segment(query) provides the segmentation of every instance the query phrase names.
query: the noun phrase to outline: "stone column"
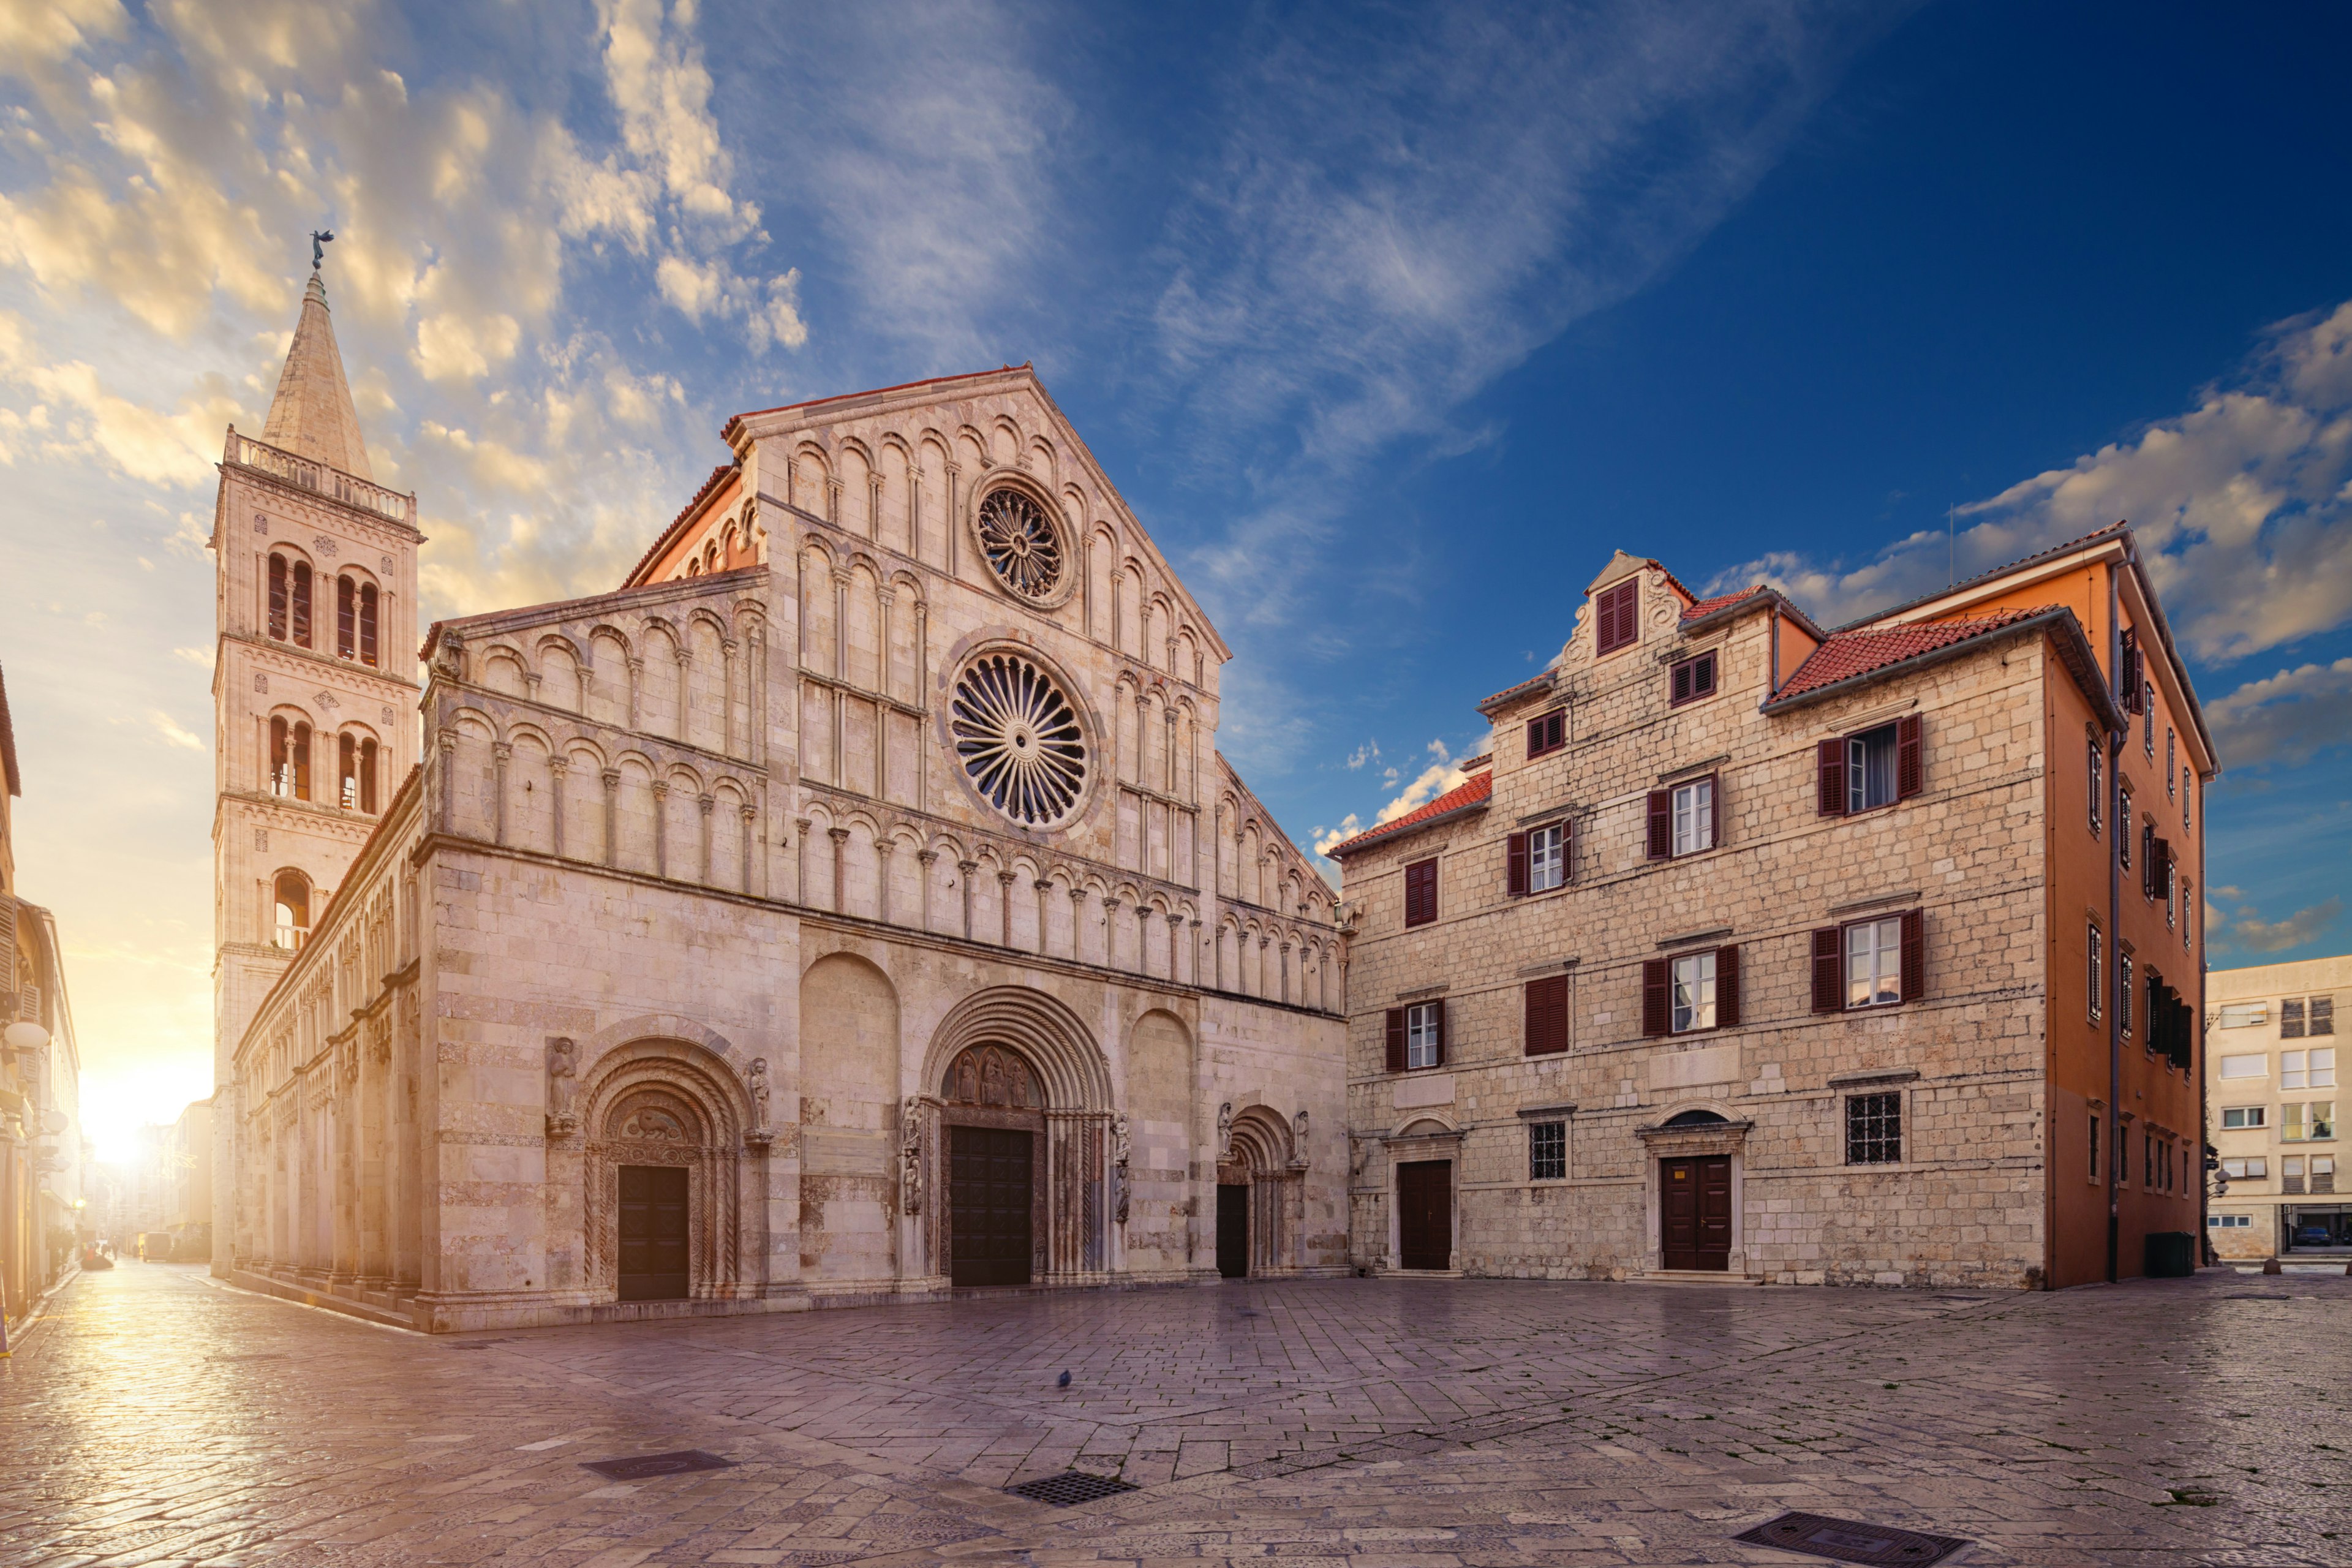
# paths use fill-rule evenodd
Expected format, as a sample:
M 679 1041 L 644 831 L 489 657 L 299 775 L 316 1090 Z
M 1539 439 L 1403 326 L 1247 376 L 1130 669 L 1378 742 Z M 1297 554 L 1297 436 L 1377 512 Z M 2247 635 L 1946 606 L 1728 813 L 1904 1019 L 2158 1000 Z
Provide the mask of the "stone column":
M 708 887 L 711 880 L 712 822 L 715 798 L 711 794 L 704 793 L 697 797 L 700 835 L 698 880 Z
M 1013 945 L 1013 927 L 1010 889 L 1017 876 L 1013 871 L 1007 869 L 995 873 L 1000 886 L 1001 946 L 1010 949 Z
M 1280 983 L 1279 998 L 1286 1004 L 1291 1002 L 1289 960 L 1292 944 L 1286 939 L 1279 944 L 1278 970 Z
M 440 795 L 438 816 L 438 828 L 442 834 L 454 832 L 454 755 L 456 748 L 456 735 L 445 728 L 436 735 L 439 754 Z
M 656 779 L 651 785 L 655 809 L 655 872 L 657 877 L 667 878 L 667 799 L 670 787 L 667 782 Z
M 1198 952 L 1202 939 L 1200 934 L 1203 922 L 1196 917 L 1192 919 L 1189 923 L 1191 933 L 1190 955 L 1192 959 L 1190 984 L 1199 986 L 1201 968 L 1198 960 Z
M 568 760 L 560 755 L 551 755 L 550 759 L 551 827 L 551 842 L 553 854 L 560 858 L 567 858 L 565 808 Z
M 642 656 L 632 653 L 625 657 L 627 674 L 627 727 L 632 730 L 642 729 L 641 713 L 641 692 L 644 661 Z
M 845 901 L 845 847 L 850 836 L 850 829 L 835 826 L 828 829 L 828 837 L 832 843 L 832 911 L 837 914 L 846 913 Z
M 920 900 L 921 929 L 929 932 L 932 926 L 932 892 L 933 868 L 939 855 L 935 849 L 926 847 L 918 850 L 916 858 L 919 864 L 921 885 Z
M 740 863 L 740 889 L 748 895 L 753 894 L 753 845 L 756 833 L 757 813 L 754 806 L 747 803 L 739 807 L 740 828 L 739 846 Z
M 885 923 L 893 923 L 892 881 L 896 846 L 895 840 L 886 834 L 877 841 L 877 917 Z
M 1166 977 L 1171 985 L 1182 983 L 1178 955 L 1182 946 L 1181 931 L 1186 919 L 1180 913 L 1171 911 L 1166 918 L 1169 929 L 1169 972 Z
M 1035 951 L 1042 956 L 1047 954 L 1049 944 L 1048 895 L 1054 885 L 1050 879 L 1041 877 L 1033 883 L 1035 896 L 1037 935 Z
M 1072 927 L 1069 956 L 1075 962 L 1083 962 L 1083 910 L 1087 895 L 1084 886 L 1075 882 L 1068 890 L 1072 905 Z
M 683 744 L 693 744 L 690 721 L 691 705 L 691 672 L 692 658 L 689 648 L 682 641 L 676 646 L 675 654 L 677 669 L 677 739 Z
M 962 935 L 968 941 L 973 939 L 972 902 L 972 878 L 978 868 L 977 861 L 964 860 L 958 862 L 962 900 Z
M 809 903 L 806 886 L 808 868 L 807 864 L 809 852 L 808 838 L 814 819 L 795 818 L 797 844 L 795 858 L 795 902 L 804 907 Z
M 498 742 L 493 743 L 494 773 L 494 842 L 501 847 L 508 843 L 508 775 L 512 749 L 510 742 Z
M 723 638 L 720 643 L 722 660 L 723 709 L 722 750 L 726 755 L 738 756 L 736 735 L 736 677 L 738 643 L 732 638 Z
M 1105 918 L 1104 922 L 1106 947 L 1104 963 L 1106 967 L 1115 969 L 1118 968 L 1116 948 L 1116 935 L 1117 922 L 1115 917 L 1121 901 L 1114 896 L 1107 894 L 1101 900 Z
M 617 795 L 621 774 L 617 768 L 607 767 L 602 770 L 600 775 L 604 787 L 603 812 L 603 863 L 609 868 L 617 866 Z

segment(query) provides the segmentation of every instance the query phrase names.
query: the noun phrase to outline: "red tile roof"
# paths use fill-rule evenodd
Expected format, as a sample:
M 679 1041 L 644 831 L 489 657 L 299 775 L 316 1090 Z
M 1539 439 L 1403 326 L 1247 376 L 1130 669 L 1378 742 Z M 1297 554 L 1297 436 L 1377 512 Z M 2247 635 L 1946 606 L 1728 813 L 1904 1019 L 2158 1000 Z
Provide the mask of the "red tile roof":
M 2053 546 L 1946 587 L 1874 612 L 1847 623 L 1837 631 L 1875 623 L 1917 606 L 1943 599 L 2042 562 L 2077 551 L 2101 540 L 2128 531 L 2128 522 L 2120 521 L 2077 538 Z
M 1370 829 L 1332 847 L 1327 854 L 1334 858 L 1355 851 L 1372 842 L 1423 825 L 1459 810 L 1485 806 L 1492 794 L 1493 773 L 1490 768 L 1471 777 L 1467 782 L 1398 818 Z
M 740 471 L 740 462 L 716 466 L 711 473 L 673 520 L 659 535 L 624 580 L 624 586 L 638 584 L 640 577 L 676 540 L 680 531 L 697 510 L 727 479 Z
M 2049 606 L 2005 609 L 1985 616 L 1947 621 L 1910 623 L 1885 629 L 1834 633 L 1811 653 L 1771 699 L 1776 703 L 1849 679 L 1899 665 L 1919 657 L 2002 630 L 2021 621 L 2049 614 Z
M 1759 583 L 1742 589 L 1692 603 L 1684 609 L 1681 618 L 1685 620 L 1695 619 L 1768 590 L 1769 584 Z

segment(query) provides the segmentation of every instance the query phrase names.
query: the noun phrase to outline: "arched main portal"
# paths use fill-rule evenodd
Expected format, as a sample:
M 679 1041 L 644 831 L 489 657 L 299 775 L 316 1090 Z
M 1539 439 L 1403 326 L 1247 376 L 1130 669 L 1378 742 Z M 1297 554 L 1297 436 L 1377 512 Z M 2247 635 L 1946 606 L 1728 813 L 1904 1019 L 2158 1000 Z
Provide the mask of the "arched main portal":
M 931 1273 L 959 1286 L 1081 1281 L 1105 1277 L 1112 1268 L 1111 1100 L 1107 1063 L 1084 1026 L 1067 1008 L 1040 991 L 1005 986 L 967 998 L 943 1020 L 927 1054 L 923 1092 L 909 1099 L 902 1129 L 902 1210 L 923 1232 L 916 1243 Z

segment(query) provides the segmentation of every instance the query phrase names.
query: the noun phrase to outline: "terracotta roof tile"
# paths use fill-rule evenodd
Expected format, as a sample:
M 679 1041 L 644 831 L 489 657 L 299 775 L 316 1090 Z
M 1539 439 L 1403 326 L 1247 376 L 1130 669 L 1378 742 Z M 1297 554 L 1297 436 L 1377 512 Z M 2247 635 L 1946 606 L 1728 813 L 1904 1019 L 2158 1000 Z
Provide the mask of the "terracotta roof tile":
M 676 540 L 681 529 L 699 506 L 729 478 L 740 470 L 740 462 L 718 465 L 682 509 L 659 535 L 624 580 L 624 585 L 637 585 L 641 576 Z
M 1875 623 L 1921 605 L 1932 603 L 2001 577 L 2041 562 L 2076 551 L 2101 540 L 2127 531 L 2128 523 L 2120 521 L 2074 539 L 2050 547 L 1940 589 L 1874 612 L 1833 629 L 1841 631 Z
M 1352 852 L 1370 843 L 1459 810 L 1485 805 L 1492 795 L 1493 775 L 1491 768 L 1475 774 L 1460 786 L 1390 822 L 1379 826 L 1337 846 L 1326 853 L 1333 857 Z
M 1682 613 L 1681 618 L 1685 620 L 1695 619 L 1768 590 L 1769 584 L 1759 583 L 1738 590 L 1692 603 Z
M 1770 700 L 1777 703 L 1850 679 L 1881 670 L 2048 613 L 2049 606 L 2011 608 L 1984 616 L 1948 621 L 1910 623 L 1885 629 L 1838 632 L 1816 648 Z

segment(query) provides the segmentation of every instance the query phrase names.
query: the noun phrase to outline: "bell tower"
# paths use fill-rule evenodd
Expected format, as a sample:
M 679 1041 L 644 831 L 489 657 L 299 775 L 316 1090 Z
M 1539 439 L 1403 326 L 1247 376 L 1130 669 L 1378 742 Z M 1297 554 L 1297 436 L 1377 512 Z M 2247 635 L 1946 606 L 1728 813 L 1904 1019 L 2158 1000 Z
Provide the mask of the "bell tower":
M 210 544 L 216 568 L 215 868 L 215 1274 L 230 1268 L 242 1110 L 236 1102 L 233 1053 L 260 1002 L 307 940 L 417 756 L 418 646 L 416 499 L 375 484 L 334 334 L 321 275 L 321 233 L 286 362 L 259 439 L 227 429 Z

